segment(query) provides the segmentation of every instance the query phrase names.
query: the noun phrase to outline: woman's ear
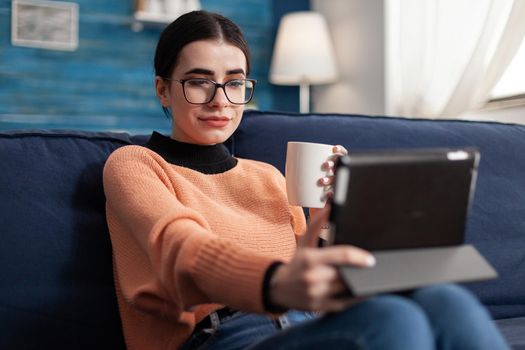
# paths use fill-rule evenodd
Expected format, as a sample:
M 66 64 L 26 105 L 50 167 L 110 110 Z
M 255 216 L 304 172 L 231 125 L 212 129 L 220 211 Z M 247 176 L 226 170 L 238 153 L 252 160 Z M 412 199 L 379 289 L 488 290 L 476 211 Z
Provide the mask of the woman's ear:
M 156 94 L 159 101 L 163 107 L 169 107 L 170 105 L 170 92 L 168 82 L 161 78 L 157 76 L 155 79 L 155 84 Z

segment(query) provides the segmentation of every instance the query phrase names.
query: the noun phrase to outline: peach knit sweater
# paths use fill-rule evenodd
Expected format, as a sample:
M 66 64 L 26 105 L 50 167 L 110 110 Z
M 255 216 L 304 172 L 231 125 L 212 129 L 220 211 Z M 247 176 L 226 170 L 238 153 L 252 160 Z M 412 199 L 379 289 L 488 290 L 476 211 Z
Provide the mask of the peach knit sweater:
M 206 174 L 167 162 L 163 157 L 147 148 L 139 146 L 125 146 L 111 153 L 104 168 L 104 186 L 106 197 L 107 220 L 112 241 L 115 281 L 124 334 L 128 349 L 176 349 L 188 338 L 197 322 L 222 305 L 249 312 L 264 313 L 262 298 L 262 283 L 267 268 L 273 261 L 290 259 L 296 248 L 296 236 L 302 234 L 306 227 L 302 208 L 288 206 L 286 196 L 284 178 L 278 170 L 265 163 L 240 159 L 233 168 L 219 174 Z

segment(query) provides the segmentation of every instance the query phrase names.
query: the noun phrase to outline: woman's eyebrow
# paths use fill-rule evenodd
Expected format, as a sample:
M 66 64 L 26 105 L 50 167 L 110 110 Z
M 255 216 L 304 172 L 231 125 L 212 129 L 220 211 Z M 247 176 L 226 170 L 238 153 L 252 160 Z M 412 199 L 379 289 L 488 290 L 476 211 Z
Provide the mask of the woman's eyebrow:
M 214 75 L 214 71 L 208 69 L 200 68 L 194 68 L 184 73 L 185 75 L 192 74 L 210 75 Z M 234 69 L 226 71 L 227 76 L 228 75 L 237 74 L 245 74 L 244 70 L 241 68 L 237 68 L 239 69 Z
M 197 74 L 208 75 L 212 75 L 215 73 L 212 71 L 207 69 L 201 68 L 194 68 L 184 73 L 185 75 L 190 74 Z
M 245 74 L 244 70 L 240 68 L 237 69 L 229 70 L 225 73 L 228 75 L 237 74 Z

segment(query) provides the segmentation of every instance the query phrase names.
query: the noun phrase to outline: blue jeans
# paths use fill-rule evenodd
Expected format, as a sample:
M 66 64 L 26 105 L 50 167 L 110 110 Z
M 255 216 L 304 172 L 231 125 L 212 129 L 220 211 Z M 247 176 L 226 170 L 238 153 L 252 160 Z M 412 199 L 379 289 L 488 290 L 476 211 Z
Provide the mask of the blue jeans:
M 340 349 L 371 350 L 375 349 L 402 350 L 450 349 L 473 350 L 492 350 L 509 349 L 504 340 L 484 308 L 468 291 L 456 285 L 445 284 L 427 287 L 402 295 L 385 295 L 370 298 L 341 312 L 318 316 L 307 312 L 291 311 L 276 320 L 261 315 L 238 312 L 211 331 L 202 331 L 194 335 L 184 344 L 183 349 L 209 349 L 220 350 L 243 349 L 255 350 L 324 349 L 331 350 Z

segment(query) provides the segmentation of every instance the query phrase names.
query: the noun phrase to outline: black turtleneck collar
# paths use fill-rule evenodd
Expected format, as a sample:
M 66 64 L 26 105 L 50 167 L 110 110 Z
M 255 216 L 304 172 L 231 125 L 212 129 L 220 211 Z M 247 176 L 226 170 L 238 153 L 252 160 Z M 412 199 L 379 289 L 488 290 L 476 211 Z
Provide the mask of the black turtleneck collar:
M 195 170 L 205 174 L 218 174 L 232 169 L 237 163 L 237 159 L 232 156 L 223 144 L 209 145 L 198 145 L 180 142 L 163 135 L 155 131 L 145 146 L 162 156 L 168 162 L 175 165 L 181 166 Z

